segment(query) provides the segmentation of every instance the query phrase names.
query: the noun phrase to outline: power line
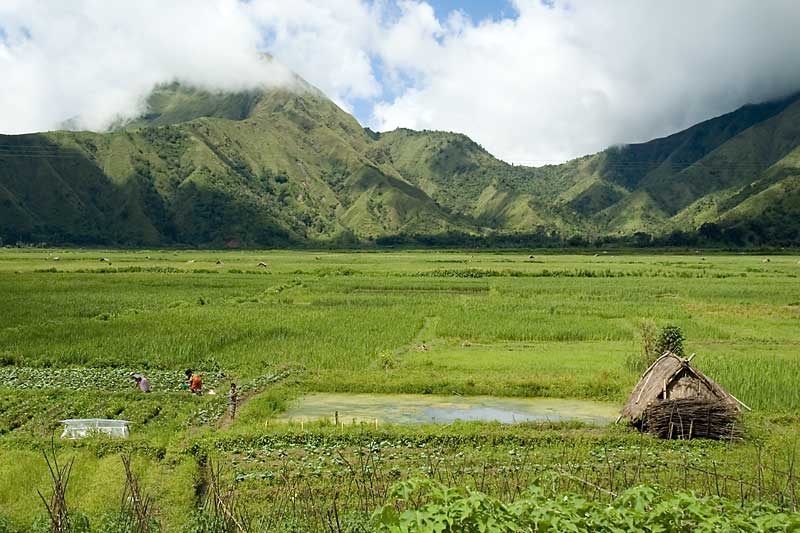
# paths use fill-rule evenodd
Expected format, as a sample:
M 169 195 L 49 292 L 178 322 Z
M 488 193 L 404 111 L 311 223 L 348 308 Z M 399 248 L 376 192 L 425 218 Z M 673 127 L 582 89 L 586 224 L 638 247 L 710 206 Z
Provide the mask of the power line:
M 0 159 L 13 158 L 22 158 L 45 159 L 85 159 L 85 157 L 80 155 L 54 154 L 8 154 L 0 152 Z
M 695 165 L 712 165 L 716 167 L 760 169 L 770 164 L 732 162 L 734 161 L 724 162 L 705 161 L 701 160 L 691 161 L 643 160 L 633 161 L 597 162 L 598 166 L 605 168 L 621 168 L 640 169 L 665 167 L 683 168 Z M 87 157 L 83 154 L 70 154 L 67 150 L 75 150 L 71 148 L 64 150 L 42 148 L 38 150 L 12 148 L 0 146 L 0 155 L 19 156 Z M 419 158 L 391 158 L 388 163 L 419 162 Z M 286 152 L 270 151 L 270 155 L 286 156 Z M 517 160 L 517 162 L 540 162 L 543 160 Z M 561 163 L 557 166 L 567 165 L 575 160 Z M 268 152 L 257 150 L 257 154 L 262 155 Z M 504 161 L 496 159 L 499 163 Z
M 674 161 L 650 159 L 648 160 L 622 161 L 595 161 L 598 170 L 611 171 L 646 171 L 650 172 L 662 169 L 668 170 L 685 169 L 698 166 L 723 171 L 764 171 L 775 163 L 765 163 L 725 161 L 724 162 L 699 160 Z M 84 158 L 89 159 L 88 154 L 70 152 L 81 148 L 71 148 L 62 149 L 52 146 L 30 145 L 0 145 L 0 158 L 14 158 L 79 159 Z M 562 167 L 567 164 L 580 165 L 581 161 L 573 160 L 559 163 L 555 160 L 515 160 L 515 163 L 540 163 L 548 161 Z M 400 158 L 390 158 L 387 163 L 401 163 L 420 162 L 419 158 L 404 157 Z M 286 157 L 287 153 L 274 150 L 261 150 L 256 154 Z M 494 160 L 512 167 L 525 165 L 508 164 L 501 160 Z

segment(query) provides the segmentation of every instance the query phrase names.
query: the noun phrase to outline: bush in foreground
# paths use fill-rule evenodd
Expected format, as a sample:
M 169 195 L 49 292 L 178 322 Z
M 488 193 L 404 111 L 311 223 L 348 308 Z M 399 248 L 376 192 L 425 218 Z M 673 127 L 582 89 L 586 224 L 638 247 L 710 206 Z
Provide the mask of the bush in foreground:
M 390 533 L 435 532 L 500 532 L 545 531 L 604 532 L 637 531 L 645 532 L 796 531 L 800 526 L 800 515 L 782 512 L 770 505 L 744 505 L 722 498 L 696 497 L 692 492 L 675 492 L 664 495 L 652 486 L 639 486 L 626 490 L 611 501 L 590 501 L 580 496 L 569 494 L 557 499 L 548 498 L 540 487 L 532 487 L 511 504 L 470 489 L 449 488 L 427 479 L 403 481 L 393 488 L 389 502 L 377 510 L 373 516 L 378 531 Z

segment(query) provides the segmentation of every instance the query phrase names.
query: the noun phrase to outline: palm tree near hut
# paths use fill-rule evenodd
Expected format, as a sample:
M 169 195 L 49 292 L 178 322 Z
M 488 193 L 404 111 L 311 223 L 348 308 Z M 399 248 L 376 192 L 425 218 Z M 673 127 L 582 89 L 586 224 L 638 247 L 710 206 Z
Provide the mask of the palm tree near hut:
M 620 419 L 624 418 L 640 430 L 665 438 L 736 438 L 741 434 L 736 423 L 743 408 L 750 410 L 747 406 L 692 364 L 693 354 L 686 359 L 670 351 L 666 351 L 645 371 L 623 407 Z

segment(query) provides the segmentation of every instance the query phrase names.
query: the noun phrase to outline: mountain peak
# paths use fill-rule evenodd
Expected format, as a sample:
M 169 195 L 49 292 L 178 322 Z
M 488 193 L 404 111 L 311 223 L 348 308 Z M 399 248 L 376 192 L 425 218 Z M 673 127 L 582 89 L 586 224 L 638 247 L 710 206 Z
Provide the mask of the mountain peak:
M 108 133 L 66 132 L 0 137 L 0 221 L 0 239 L 103 244 L 284 245 L 294 242 L 390 238 L 458 232 L 472 235 L 515 234 L 597 237 L 646 233 L 663 236 L 673 231 L 695 232 L 700 228 L 729 242 L 758 243 L 761 238 L 800 243 L 800 229 L 793 223 L 779 233 L 758 220 L 787 221 L 800 192 L 800 97 L 746 107 L 651 142 L 612 148 L 559 165 L 534 168 L 504 164 L 462 133 L 400 129 L 380 134 L 365 128 L 315 88 L 297 76 L 292 83 L 237 91 L 217 91 L 175 82 L 158 85 L 147 98 L 144 114 Z

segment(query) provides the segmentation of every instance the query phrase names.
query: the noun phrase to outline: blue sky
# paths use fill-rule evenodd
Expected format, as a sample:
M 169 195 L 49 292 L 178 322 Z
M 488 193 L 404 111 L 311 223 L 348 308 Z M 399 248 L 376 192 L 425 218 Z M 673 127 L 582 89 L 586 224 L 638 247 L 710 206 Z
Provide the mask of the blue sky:
M 422 0 L 433 7 L 436 15 L 441 20 L 445 20 L 449 14 L 455 11 L 460 11 L 468 15 L 474 24 L 488 19 L 497 20 L 504 18 L 515 17 L 517 13 L 511 3 L 511 0 Z M 396 6 L 398 0 L 391 0 L 390 6 Z
M 434 10 L 436 17 L 441 21 L 447 20 L 448 16 L 455 11 L 459 11 L 468 16 L 473 24 L 478 24 L 484 21 L 496 21 L 507 18 L 515 18 L 518 14 L 509 0 L 425 0 Z M 382 86 L 383 92 L 379 99 L 372 98 L 368 99 L 356 98 L 349 101 L 353 115 L 363 124 L 369 124 L 372 118 L 373 108 L 376 101 L 391 101 L 403 91 L 413 85 L 413 81 L 407 78 L 401 89 L 397 87 L 391 88 L 385 81 L 383 76 L 384 72 L 381 63 L 377 58 L 373 58 L 372 67 L 378 80 Z
M 470 16 L 473 22 L 477 23 L 486 19 L 491 19 L 495 20 L 499 19 L 512 17 L 516 15 L 515 11 L 508 0 L 429 0 L 430 5 L 435 9 L 438 18 L 443 19 L 451 12 L 456 10 L 460 10 Z

